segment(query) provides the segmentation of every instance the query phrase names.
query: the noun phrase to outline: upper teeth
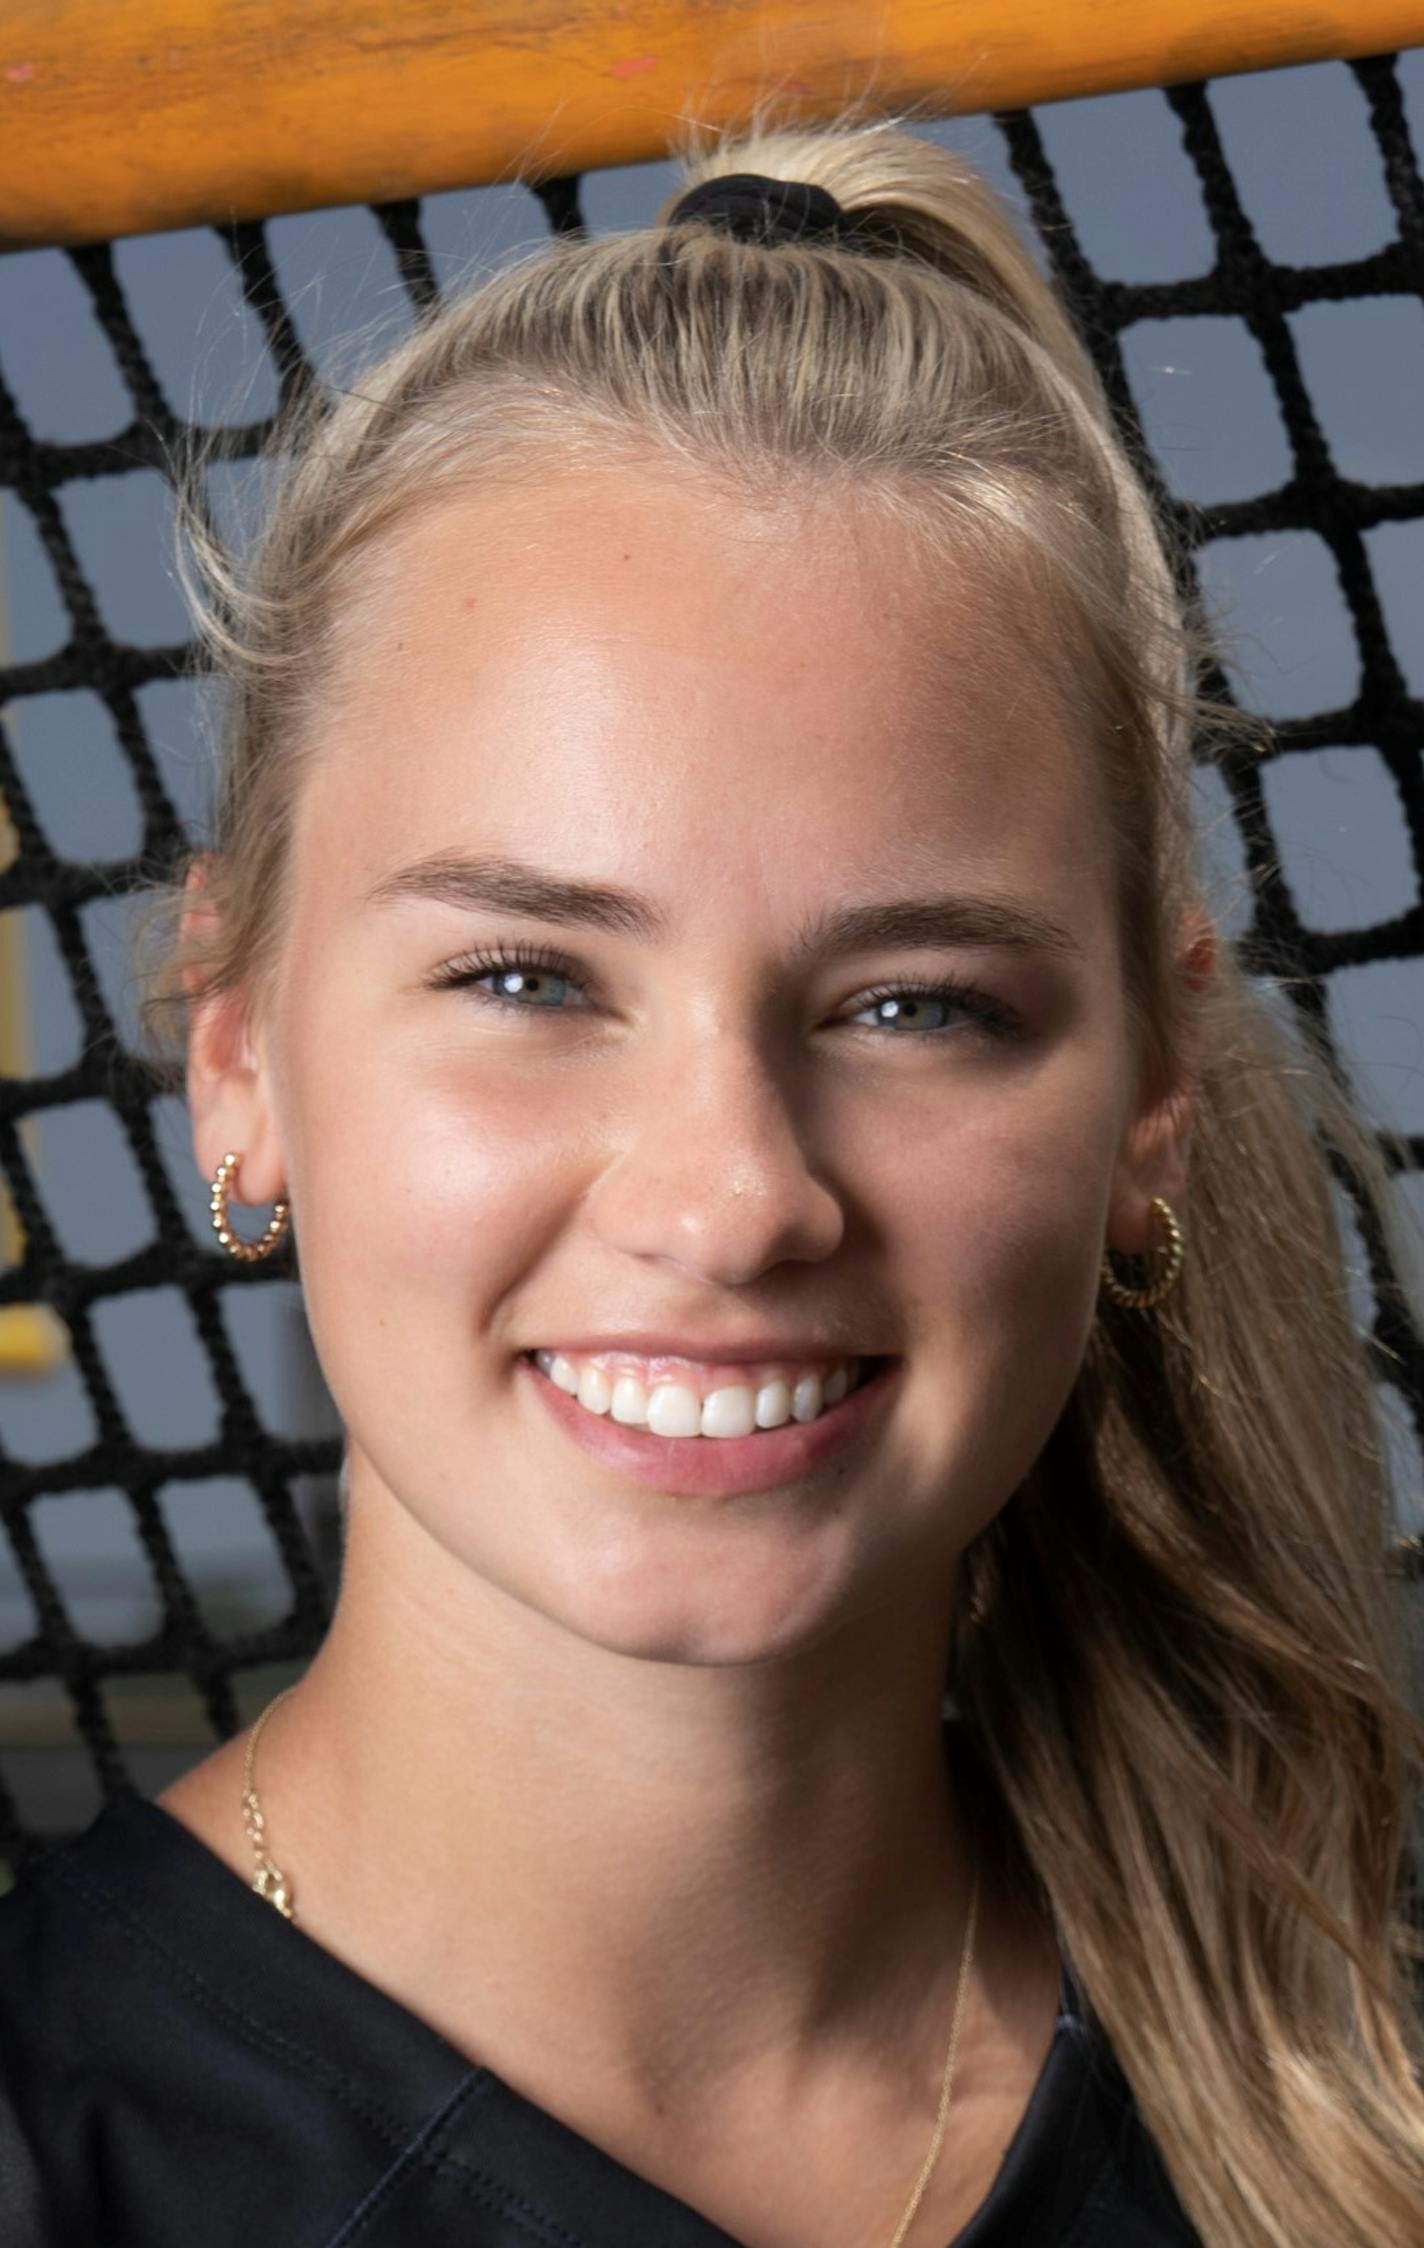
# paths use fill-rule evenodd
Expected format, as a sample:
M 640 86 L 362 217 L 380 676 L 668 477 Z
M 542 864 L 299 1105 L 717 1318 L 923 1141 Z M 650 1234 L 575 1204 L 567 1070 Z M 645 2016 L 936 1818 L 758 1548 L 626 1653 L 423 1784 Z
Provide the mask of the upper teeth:
M 609 1368 L 592 1358 L 576 1362 L 562 1353 L 536 1350 L 535 1361 L 549 1378 L 591 1412 L 668 1437 L 734 1437 L 780 1426 L 789 1421 L 808 1422 L 847 1394 L 858 1361 L 837 1361 L 823 1371 L 770 1370 L 748 1382 L 720 1383 L 709 1389 L 696 1383 L 692 1369 L 683 1379 L 635 1373 L 624 1364 Z

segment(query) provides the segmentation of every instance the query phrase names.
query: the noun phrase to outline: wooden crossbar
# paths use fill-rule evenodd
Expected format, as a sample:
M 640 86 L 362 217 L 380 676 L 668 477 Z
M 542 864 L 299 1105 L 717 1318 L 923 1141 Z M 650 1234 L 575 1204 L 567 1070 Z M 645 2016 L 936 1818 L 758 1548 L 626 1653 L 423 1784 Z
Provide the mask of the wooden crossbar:
M 929 115 L 978 111 L 1333 57 L 1351 57 L 1424 42 L 1423 0 L 1082 0 L 648 0 L 180 0 L 4 0 L 0 8 L 0 249 L 67 243 L 643 161 L 665 153 L 683 118 L 719 125 L 744 119 L 759 96 L 778 97 L 782 113 L 815 119 L 865 95 L 886 110 L 917 103 Z

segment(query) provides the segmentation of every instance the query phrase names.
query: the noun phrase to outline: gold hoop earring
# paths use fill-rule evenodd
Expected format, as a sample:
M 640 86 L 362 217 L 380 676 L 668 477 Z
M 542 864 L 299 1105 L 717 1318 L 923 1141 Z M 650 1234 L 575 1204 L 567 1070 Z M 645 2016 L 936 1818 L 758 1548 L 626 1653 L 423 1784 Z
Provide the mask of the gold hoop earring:
M 1154 1282 L 1134 1289 L 1117 1280 L 1105 1253 L 1101 1267 L 1101 1284 L 1112 1302 L 1124 1308 L 1144 1310 L 1155 1308 L 1178 1282 L 1184 1263 L 1185 1241 L 1183 1228 L 1171 1206 L 1162 1197 L 1153 1197 L 1150 1207 L 1158 1215 L 1167 1233 L 1166 1246 L 1150 1253 L 1166 1257 L 1165 1267 Z
M 228 1216 L 228 1205 L 234 1175 L 241 1159 L 239 1151 L 228 1151 L 217 1167 L 211 1183 L 210 1208 L 213 1227 L 221 1246 L 235 1258 L 244 1262 L 258 1261 L 269 1255 L 282 1239 L 289 1224 L 289 1203 L 284 1200 L 277 1201 L 265 1231 L 257 1241 L 246 1241 L 232 1231 Z

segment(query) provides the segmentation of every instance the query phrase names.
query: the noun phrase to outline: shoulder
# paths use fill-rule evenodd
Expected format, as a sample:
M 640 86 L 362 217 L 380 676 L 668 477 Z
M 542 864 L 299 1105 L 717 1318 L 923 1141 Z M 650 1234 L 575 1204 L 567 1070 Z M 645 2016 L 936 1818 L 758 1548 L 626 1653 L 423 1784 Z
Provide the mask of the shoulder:
M 61 2184 L 61 2149 L 78 2145 L 79 2083 L 104 2041 L 105 2026 L 125 1997 L 112 1949 L 84 1901 L 83 1890 L 65 1878 L 72 1861 L 83 1865 L 88 1834 L 54 1849 L 27 1870 L 0 1900 L 0 2238 L 11 2248 L 58 2248 L 88 2238 L 88 2225 Z
M 1060 2035 L 1077 2048 L 1076 2074 L 1082 2086 L 1082 2106 L 1076 2121 L 1087 2159 L 1081 2174 L 1081 2199 L 1064 2239 L 1064 2248 L 1200 2248 L 1199 2235 L 1187 2218 L 1121 2070 L 1102 2033 L 1077 2013 L 1060 2022 Z
M 46 1851 L 0 1900 L 0 2237 L 8 2248 L 82 2248 L 105 2235 L 104 2203 L 110 2181 L 177 2092 L 180 2069 L 202 2069 L 197 1979 L 166 1938 L 164 1909 L 147 1892 L 147 1873 L 162 1857 L 161 1815 L 136 1795 L 114 1799 L 81 1834 Z
M 162 1816 L 135 1794 L 116 1797 L 82 1833 L 42 1854 L 0 1901 L 0 2069 L 12 2075 L 22 2059 L 28 2076 L 48 2066 L 78 2076 L 87 2056 L 101 2056 L 179 1998 L 187 1978 L 180 1955 L 166 1949 L 163 1938 L 164 1913 L 155 1910 L 146 1877 L 162 1863 Z
M 87 1860 L 103 1856 L 102 1840 L 116 1814 L 112 1805 L 82 1834 L 40 1856 L 0 1900 L 0 2074 L 13 2078 L 22 2059 L 28 2072 L 43 2064 L 44 2053 L 71 2048 L 76 2021 L 71 2010 L 82 2003 L 105 2010 L 109 1974 L 96 1987 L 91 1978 L 98 1953 L 108 1971 L 117 1963 L 112 1934 L 97 1911 L 84 1875 Z
M 283 1919 L 187 1828 L 155 1803 L 131 1793 L 115 1798 L 83 1834 L 43 1855 L 0 1902 L 0 2234 L 5 2248 L 209 2247 L 264 2237 L 279 2210 L 284 2238 L 329 2239 L 405 2157 L 432 2117 L 471 2072 L 462 2058 Z
M 1064 1960 L 1058 2010 L 1049 2052 L 987 2200 L 953 2248 L 1110 2248 L 1201 2248 L 1198 2236 L 1185 2213 L 1111 2045 Z

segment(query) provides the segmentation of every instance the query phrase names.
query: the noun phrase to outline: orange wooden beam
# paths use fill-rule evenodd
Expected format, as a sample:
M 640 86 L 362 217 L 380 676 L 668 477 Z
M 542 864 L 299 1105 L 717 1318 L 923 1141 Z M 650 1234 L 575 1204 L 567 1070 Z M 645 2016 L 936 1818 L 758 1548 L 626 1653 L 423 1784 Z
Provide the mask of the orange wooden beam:
M 0 0 L 0 248 L 65 243 L 641 161 L 662 155 L 682 118 L 720 124 L 744 118 L 758 95 L 779 94 L 792 114 L 813 119 L 867 92 L 879 106 L 925 103 L 929 114 L 968 112 L 1332 57 L 1360 55 L 1424 42 L 1423 0 L 1037 0 L 620 0 L 199 0 Z

